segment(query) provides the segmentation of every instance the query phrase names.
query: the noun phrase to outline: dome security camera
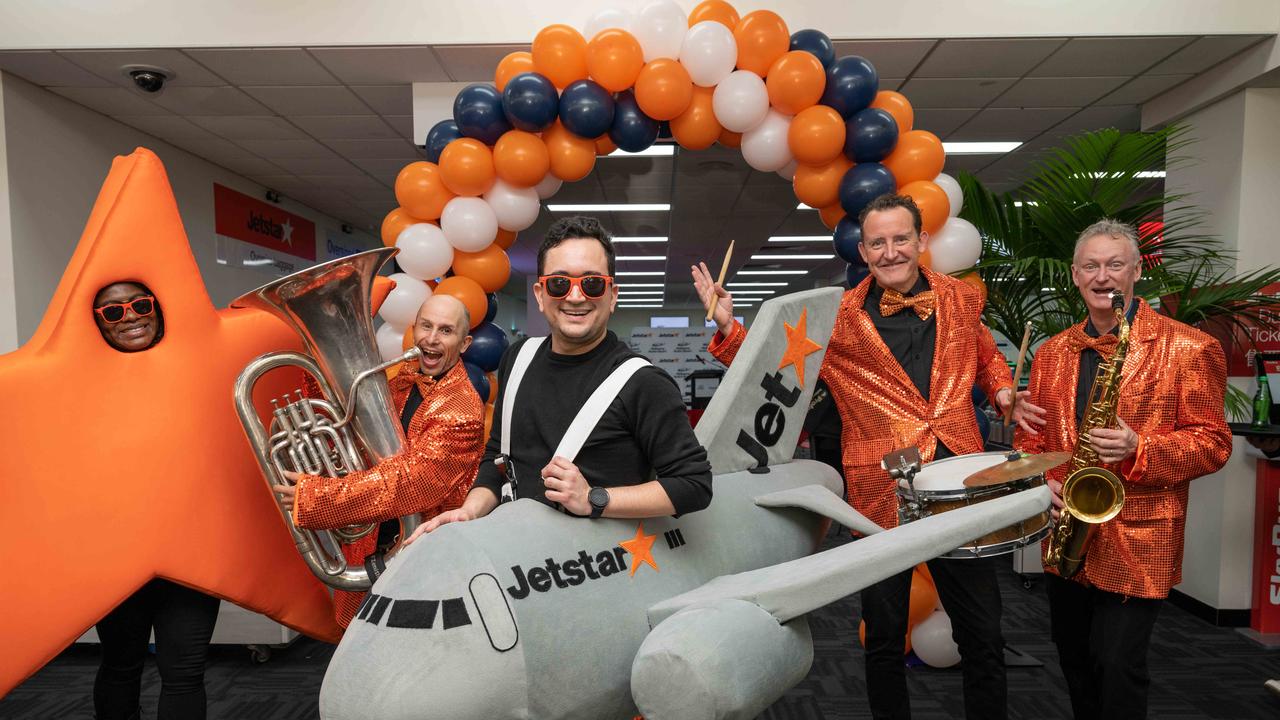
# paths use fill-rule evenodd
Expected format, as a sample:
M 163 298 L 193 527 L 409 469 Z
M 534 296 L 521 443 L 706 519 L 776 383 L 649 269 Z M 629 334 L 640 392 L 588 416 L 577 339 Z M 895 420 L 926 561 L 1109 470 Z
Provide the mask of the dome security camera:
M 137 90 L 149 95 L 153 95 L 159 93 L 164 89 L 166 82 L 174 77 L 174 73 L 164 68 L 142 65 L 128 65 L 120 68 L 132 81 Z

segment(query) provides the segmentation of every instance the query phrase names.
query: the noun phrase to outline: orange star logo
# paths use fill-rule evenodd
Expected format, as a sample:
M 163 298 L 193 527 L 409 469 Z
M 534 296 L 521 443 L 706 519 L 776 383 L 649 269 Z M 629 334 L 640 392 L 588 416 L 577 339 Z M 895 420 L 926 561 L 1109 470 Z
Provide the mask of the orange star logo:
M 656 539 L 657 535 L 646 535 L 643 530 L 643 520 L 638 525 L 636 535 L 630 540 L 622 541 L 618 544 L 632 556 L 632 561 L 630 569 L 630 576 L 634 576 L 640 564 L 645 563 L 649 565 L 656 571 L 660 571 L 652 555 L 652 547 Z
M 797 323 L 794 327 L 784 322 L 784 328 L 787 340 L 787 346 L 778 369 L 780 370 L 788 365 L 794 365 L 800 387 L 804 388 L 804 366 L 807 355 L 821 350 L 822 346 L 807 337 L 807 307 L 803 307 Z

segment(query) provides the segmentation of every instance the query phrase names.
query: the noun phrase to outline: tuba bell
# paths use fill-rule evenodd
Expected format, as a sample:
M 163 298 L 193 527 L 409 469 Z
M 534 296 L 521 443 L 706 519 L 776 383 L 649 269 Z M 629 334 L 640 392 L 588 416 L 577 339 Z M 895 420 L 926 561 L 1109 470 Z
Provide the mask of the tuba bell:
M 285 321 L 301 336 L 308 353 L 272 352 L 252 360 L 237 377 L 235 392 L 236 409 L 268 486 L 290 484 L 282 474 L 285 470 L 336 477 L 367 468 L 401 451 L 406 439 L 395 414 L 384 369 L 419 356 L 416 346 L 394 361 L 382 362 L 377 350 L 372 321 L 371 288 L 377 272 L 397 250 L 381 248 L 320 264 L 274 281 L 236 298 L 231 307 L 261 309 Z M 340 547 L 375 530 L 378 524 L 322 531 L 300 530 L 272 491 L 302 559 L 322 582 L 336 589 L 354 592 L 368 590 L 400 547 L 399 543 L 384 555 L 371 554 L 361 566 L 350 567 Z M 270 370 L 290 365 L 299 367 L 314 380 L 323 398 L 305 397 L 302 390 L 272 401 L 270 428 L 266 428 L 253 403 L 253 389 L 258 380 Z M 421 522 L 417 514 L 400 517 L 400 539 L 406 538 Z

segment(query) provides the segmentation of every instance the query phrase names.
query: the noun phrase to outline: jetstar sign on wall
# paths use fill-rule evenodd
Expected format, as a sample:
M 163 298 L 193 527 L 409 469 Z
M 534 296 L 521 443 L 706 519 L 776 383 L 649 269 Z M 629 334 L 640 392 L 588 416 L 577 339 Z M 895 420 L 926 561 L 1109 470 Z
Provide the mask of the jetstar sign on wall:
M 219 238 L 219 261 L 225 264 L 233 263 L 262 269 L 274 273 L 286 274 L 314 263 L 316 259 L 316 230 L 313 222 L 275 206 L 218 184 L 214 184 L 215 231 Z M 225 239 L 249 244 L 229 252 Z

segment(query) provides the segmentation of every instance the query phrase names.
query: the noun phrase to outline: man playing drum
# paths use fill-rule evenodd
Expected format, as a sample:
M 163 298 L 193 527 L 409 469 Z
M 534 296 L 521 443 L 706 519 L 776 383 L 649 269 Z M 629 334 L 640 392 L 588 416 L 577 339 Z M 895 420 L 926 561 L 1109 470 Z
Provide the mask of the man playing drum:
M 1014 391 L 1010 372 L 989 331 L 979 322 L 983 303 L 976 289 L 962 282 L 918 266 L 928 240 L 917 205 L 907 196 L 883 195 L 860 212 L 862 236 L 859 249 L 871 275 L 844 295 L 820 374 L 833 393 L 843 425 L 842 454 L 848 501 L 855 509 L 887 529 L 898 524 L 895 482 L 878 464 L 884 455 L 897 448 L 917 446 L 924 461 L 983 451 L 983 440 L 977 426 L 971 395 L 975 383 L 1003 409 L 1012 402 Z M 966 715 L 969 719 L 1006 717 L 1007 694 L 1000 623 L 1001 601 L 992 558 L 929 562 L 941 599 L 953 622 L 953 635 L 962 656 Z M 871 710 L 874 718 L 908 718 L 910 714 L 903 659 L 908 620 L 911 570 L 862 590 L 861 599 L 866 631 L 866 679 Z M 709 349 L 721 362 L 730 363 L 745 337 L 745 329 L 733 319 L 731 295 L 712 279 L 704 264 L 692 269 L 695 285 L 705 306 L 715 300 L 714 317 L 719 330 Z M 1014 417 L 1020 422 L 1040 410 L 1019 399 Z

